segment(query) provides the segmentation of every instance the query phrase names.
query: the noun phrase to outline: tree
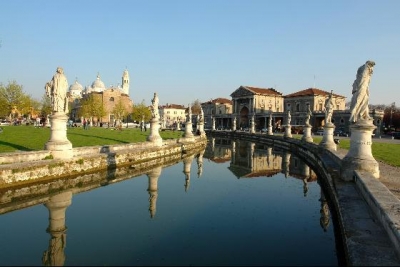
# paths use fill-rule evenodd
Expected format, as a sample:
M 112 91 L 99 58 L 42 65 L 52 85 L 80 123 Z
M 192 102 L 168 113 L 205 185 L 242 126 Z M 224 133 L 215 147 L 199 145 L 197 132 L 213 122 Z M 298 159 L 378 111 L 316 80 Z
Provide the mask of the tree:
M 26 109 L 26 105 L 28 105 L 28 97 L 24 94 L 22 85 L 17 84 L 16 81 L 14 81 L 7 83 L 9 84 L 5 86 L 2 84 L 0 84 L 0 116 L 4 117 L 9 116 L 10 116 L 11 112 L 12 109 L 15 108 L 19 110 L 24 109 Z
M 44 93 L 42 97 L 42 99 L 40 103 L 41 105 L 41 111 L 40 113 L 42 117 L 46 117 L 52 113 L 51 100 L 48 96 Z
M 121 100 L 119 100 L 119 102 L 114 106 L 113 111 L 112 111 L 114 115 L 116 120 L 120 122 L 128 113 L 128 111 L 124 105 L 123 104 Z
M 86 118 L 98 117 L 98 120 L 105 116 L 106 110 L 105 112 L 104 107 L 101 101 L 101 98 L 93 94 L 89 94 L 91 95 L 86 96 L 82 99 L 81 100 L 81 106 L 78 113 L 78 116 Z
M 141 121 L 143 118 L 144 120 L 145 121 L 149 121 L 151 118 L 151 111 L 149 107 L 145 105 L 145 101 L 144 100 L 139 104 L 133 105 L 132 110 L 132 119 L 135 121 Z
M 192 114 L 195 115 L 199 115 L 201 112 L 201 104 L 199 100 L 200 99 L 196 99 L 191 105 L 192 106 L 191 110 L 192 108 Z

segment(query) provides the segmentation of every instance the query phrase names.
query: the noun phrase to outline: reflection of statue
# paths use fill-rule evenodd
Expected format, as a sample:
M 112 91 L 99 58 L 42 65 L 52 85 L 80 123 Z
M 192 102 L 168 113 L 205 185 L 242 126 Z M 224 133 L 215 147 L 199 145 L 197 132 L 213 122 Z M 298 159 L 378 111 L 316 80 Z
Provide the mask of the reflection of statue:
M 67 93 L 68 87 L 68 82 L 66 76 L 65 76 L 62 68 L 58 67 L 56 71 L 56 73 L 53 77 L 51 81 L 47 82 L 45 86 L 46 94 L 47 96 L 51 98 L 51 103 L 53 113 L 54 112 L 61 112 L 68 113 Z
M 321 200 L 320 218 L 320 225 L 323 229 L 325 233 L 326 232 L 329 226 L 330 222 L 330 213 L 328 204 L 323 193 L 321 191 L 321 195 L 320 202 Z
M 159 101 L 157 94 L 158 93 L 154 93 L 154 96 L 152 100 L 152 104 L 151 109 L 152 113 L 152 117 L 156 119 L 159 119 L 159 115 L 158 111 Z
M 290 125 L 291 121 L 291 117 L 290 110 L 288 110 L 287 115 L 287 125 Z
M 310 118 L 312 115 L 312 111 L 311 113 L 310 107 L 311 106 L 307 105 L 308 108 L 305 122 L 305 125 L 310 126 L 309 120 L 310 122 Z
M 376 62 L 371 61 L 367 61 L 365 64 L 358 68 L 355 81 L 353 83 L 352 96 L 350 108 L 351 115 L 350 116 L 350 122 L 354 123 L 361 119 L 363 120 L 370 119 L 369 112 L 369 85 L 371 77 L 373 73 L 373 68 Z
M 325 122 L 326 124 L 330 124 L 332 123 L 331 121 L 333 112 L 334 104 L 332 96 L 332 90 L 328 98 L 325 103 Z

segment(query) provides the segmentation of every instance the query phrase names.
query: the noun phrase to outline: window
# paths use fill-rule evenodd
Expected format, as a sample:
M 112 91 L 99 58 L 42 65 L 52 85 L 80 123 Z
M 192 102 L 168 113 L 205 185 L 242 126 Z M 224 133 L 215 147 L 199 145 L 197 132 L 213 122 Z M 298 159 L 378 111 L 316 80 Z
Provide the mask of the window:
M 339 105 L 336 105 L 336 109 L 339 110 Z
M 321 111 L 323 110 L 323 104 L 321 103 L 320 102 L 318 110 Z
M 109 101 L 112 102 L 114 102 L 114 97 L 110 97 Z
M 343 124 L 344 124 L 344 120 L 345 119 L 341 118 L 340 123 Z
M 300 110 L 300 103 L 296 103 L 296 111 L 299 112 Z

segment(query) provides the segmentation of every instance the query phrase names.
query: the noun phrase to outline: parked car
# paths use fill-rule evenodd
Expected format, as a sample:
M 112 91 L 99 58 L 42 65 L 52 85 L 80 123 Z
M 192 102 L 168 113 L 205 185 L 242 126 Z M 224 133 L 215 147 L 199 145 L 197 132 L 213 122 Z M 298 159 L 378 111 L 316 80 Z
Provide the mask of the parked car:
M 394 139 L 400 139 L 400 132 L 394 132 L 392 135 Z
M 320 129 L 316 131 L 315 134 L 318 135 L 323 135 L 324 134 L 324 130 L 322 129 Z
M 3 120 L 0 122 L 1 127 L 2 126 L 9 126 L 11 123 L 9 121 Z

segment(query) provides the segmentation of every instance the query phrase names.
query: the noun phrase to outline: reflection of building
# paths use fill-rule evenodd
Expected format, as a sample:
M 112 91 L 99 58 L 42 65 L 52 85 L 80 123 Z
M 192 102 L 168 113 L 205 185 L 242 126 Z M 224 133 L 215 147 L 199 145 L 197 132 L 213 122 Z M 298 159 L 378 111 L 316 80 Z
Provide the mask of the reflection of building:
M 211 101 L 202 103 L 203 109 L 208 120 L 206 125 L 211 125 L 211 115 L 216 120 L 216 129 L 232 129 L 233 121 L 236 117 L 236 129 L 240 129 L 251 128 L 250 122 L 254 115 L 255 130 L 258 131 L 268 127 L 270 113 L 272 118 L 273 130 L 283 130 L 282 126 L 286 117 L 286 113 L 290 110 L 291 114 L 291 119 L 292 131 L 297 132 L 301 132 L 304 124 L 308 107 L 309 106 L 312 113 L 310 120 L 313 131 L 315 131 L 320 127 L 324 126 L 325 122 L 325 101 L 329 96 L 330 92 L 315 88 L 308 88 L 285 96 L 281 93 L 272 88 L 261 88 L 246 86 L 241 86 L 232 93 L 231 109 L 225 109 L 223 113 L 216 112 L 218 104 L 217 99 L 222 99 L 221 104 L 230 101 L 223 98 L 217 98 L 215 104 Z M 336 128 L 349 132 L 349 125 L 350 111 L 345 106 L 346 99 L 344 96 L 333 94 L 333 98 L 335 105 L 332 117 L 332 123 L 334 123 Z M 375 134 L 379 134 L 381 124 L 383 117 L 383 111 L 371 110 L 370 115 L 374 120 L 374 124 L 378 126 Z
M 204 157 L 214 162 L 218 163 L 222 163 L 227 162 L 231 160 L 232 153 L 231 152 L 232 140 L 230 139 L 218 138 L 210 138 L 209 142 L 208 142 L 204 153 Z
M 313 170 L 299 157 L 289 151 L 283 150 L 265 145 L 241 140 L 234 140 L 223 138 L 209 137 L 209 141 L 205 150 L 204 157 L 217 163 L 222 163 L 230 160 L 229 170 L 238 178 L 271 177 L 279 173 L 283 173 L 284 175 L 303 180 L 305 183 L 317 181 L 317 176 Z
M 79 119 L 79 111 L 81 107 L 81 102 L 91 96 L 103 106 L 105 114 L 102 118 L 94 118 L 94 121 L 111 122 L 112 124 L 118 116 L 115 112 L 114 108 L 121 103 L 121 104 L 129 114 L 130 113 L 133 103 L 129 96 L 129 74 L 127 70 L 125 70 L 122 75 L 122 86 L 111 86 L 107 89 L 103 81 L 102 82 L 98 74 L 95 81 L 89 86 L 83 89 L 82 85 L 79 84 L 77 80 L 70 86 L 69 91 L 70 97 L 69 99 L 71 107 L 70 108 L 70 118 L 75 121 L 75 120 Z

